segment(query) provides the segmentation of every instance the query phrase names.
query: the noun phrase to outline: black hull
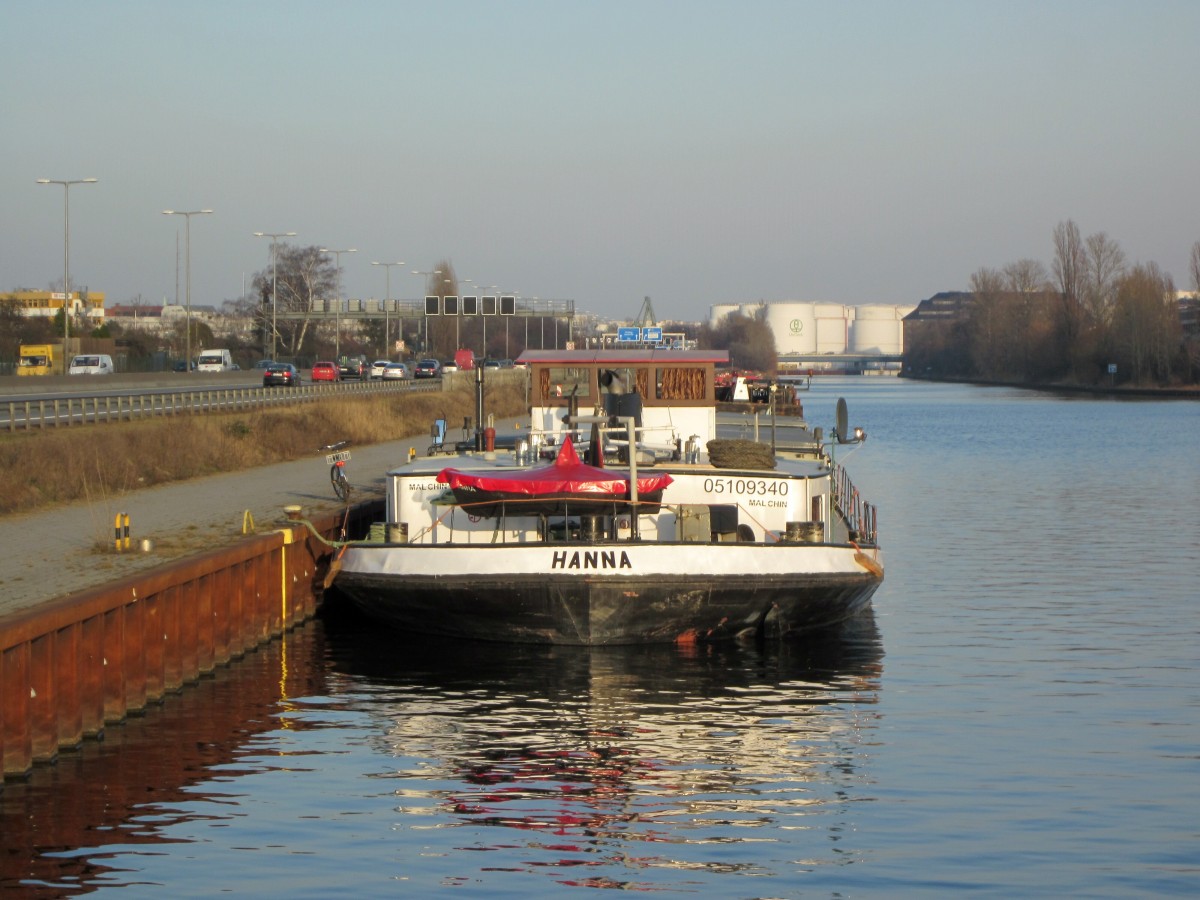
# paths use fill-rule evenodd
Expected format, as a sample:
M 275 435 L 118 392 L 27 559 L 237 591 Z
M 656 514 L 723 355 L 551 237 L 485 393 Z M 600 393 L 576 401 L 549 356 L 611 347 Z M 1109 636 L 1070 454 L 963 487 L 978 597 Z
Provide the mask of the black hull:
M 871 574 L 791 576 L 777 579 L 754 577 L 730 579 L 660 577 L 611 579 L 549 576 L 507 578 L 503 583 L 483 584 L 478 576 L 391 576 L 342 571 L 335 586 L 364 614 L 403 632 L 475 640 L 548 645 L 598 646 L 623 644 L 708 642 L 767 634 L 785 636 L 822 629 L 854 617 L 867 608 L 881 580 Z

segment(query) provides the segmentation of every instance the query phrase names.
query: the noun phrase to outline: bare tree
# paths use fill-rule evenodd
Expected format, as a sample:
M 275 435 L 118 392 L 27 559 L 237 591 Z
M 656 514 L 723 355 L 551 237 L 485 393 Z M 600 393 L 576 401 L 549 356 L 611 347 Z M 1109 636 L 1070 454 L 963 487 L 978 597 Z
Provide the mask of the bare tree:
M 442 359 L 449 359 L 457 349 L 457 338 L 460 333 L 461 321 L 454 316 L 438 315 L 426 317 L 426 352 Z M 453 264 L 444 258 L 436 263 L 427 277 L 426 296 L 436 296 L 440 298 L 460 296 L 458 280 Z
M 757 371 L 772 376 L 776 373 L 778 362 L 777 351 L 774 336 L 766 320 L 766 307 L 762 306 L 749 316 L 737 311 L 729 313 L 714 326 L 703 325 L 699 337 L 699 342 L 705 349 L 725 349 L 729 351 L 731 365 L 735 368 Z
M 1165 381 L 1170 377 L 1171 358 L 1179 346 L 1181 334 L 1173 281 L 1155 263 L 1136 265 L 1118 280 L 1113 315 L 1115 345 L 1123 371 L 1135 382 Z
M 1191 249 L 1190 262 L 1190 270 L 1193 290 L 1200 294 L 1200 241 L 1194 243 Z
M 1033 294 L 1045 292 L 1050 286 L 1050 279 L 1045 267 L 1040 261 L 1026 258 L 1019 260 L 1004 267 L 1003 272 L 1004 279 L 1007 289 L 1012 292 L 1022 294 Z
M 1055 278 L 1060 297 L 1060 337 L 1064 356 L 1077 352 L 1077 342 L 1082 329 L 1082 319 L 1080 297 L 1080 287 L 1085 261 L 1084 248 L 1077 225 L 1071 219 L 1058 224 L 1054 230 L 1054 240 L 1055 254 L 1053 266 Z
M 970 310 L 968 332 L 970 339 L 970 355 L 973 362 L 974 374 L 987 378 L 999 378 L 1007 374 L 1008 340 L 1012 337 L 1007 333 L 1010 317 L 1008 298 L 1004 276 L 1000 271 L 986 267 L 978 270 L 971 276 L 969 285 L 973 298 Z
M 1124 253 L 1120 246 L 1103 231 L 1089 236 L 1085 241 L 1084 254 L 1084 266 L 1081 289 L 1081 298 L 1084 310 L 1094 324 L 1105 326 L 1110 324 L 1118 279 L 1124 274 L 1126 266 Z
M 274 270 L 271 265 L 254 275 L 252 285 L 260 300 L 258 313 L 264 333 L 269 337 L 272 324 L 276 325 L 285 356 L 298 356 L 312 336 L 313 313 L 324 309 L 324 302 L 335 295 L 337 274 L 335 262 L 317 246 L 302 247 L 281 242 L 277 247 Z M 271 293 L 273 282 L 277 292 L 273 299 Z

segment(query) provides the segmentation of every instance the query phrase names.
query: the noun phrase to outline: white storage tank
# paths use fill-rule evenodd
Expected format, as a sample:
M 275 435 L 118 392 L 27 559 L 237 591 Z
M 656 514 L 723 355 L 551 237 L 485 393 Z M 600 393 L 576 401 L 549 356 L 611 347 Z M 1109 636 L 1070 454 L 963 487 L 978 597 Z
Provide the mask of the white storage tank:
M 730 303 L 728 304 L 717 304 L 710 306 L 710 316 L 709 323 L 711 327 L 717 327 L 724 318 L 731 313 L 741 311 L 741 305 Z
M 899 354 L 903 352 L 903 329 L 902 320 L 906 312 L 899 307 L 875 305 L 852 307 L 853 317 L 850 329 L 850 352 L 868 354 Z
M 798 302 L 778 302 L 767 305 L 766 321 L 774 336 L 777 353 L 781 355 L 788 355 L 814 352 L 817 345 L 817 323 L 813 304 Z
M 839 304 L 826 304 L 814 304 L 814 313 L 816 320 L 816 341 L 815 352 L 822 354 L 841 354 L 846 352 L 848 339 L 848 315 L 846 307 Z

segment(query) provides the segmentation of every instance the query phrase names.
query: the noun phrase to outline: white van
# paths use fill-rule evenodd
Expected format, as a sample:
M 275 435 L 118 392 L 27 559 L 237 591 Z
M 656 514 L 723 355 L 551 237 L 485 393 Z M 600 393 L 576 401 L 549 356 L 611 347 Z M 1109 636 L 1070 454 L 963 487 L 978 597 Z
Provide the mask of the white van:
M 220 372 L 231 371 L 235 369 L 229 349 L 209 349 L 201 352 L 198 359 L 197 370 L 201 372 Z
M 68 370 L 68 375 L 109 375 L 114 373 L 114 368 L 111 356 L 104 354 L 86 354 L 74 356 L 71 361 Z

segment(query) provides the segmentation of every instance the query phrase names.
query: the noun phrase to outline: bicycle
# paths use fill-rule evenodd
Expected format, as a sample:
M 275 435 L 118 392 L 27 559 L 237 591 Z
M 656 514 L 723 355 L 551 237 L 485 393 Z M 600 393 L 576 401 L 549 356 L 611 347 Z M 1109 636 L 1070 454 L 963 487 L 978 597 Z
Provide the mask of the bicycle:
M 349 450 L 341 449 L 348 445 L 349 441 L 340 441 L 320 448 L 320 452 L 327 452 L 326 463 L 330 465 L 330 478 L 333 489 L 337 497 L 343 501 L 347 501 L 352 491 L 345 472 L 345 463 L 352 457 Z

